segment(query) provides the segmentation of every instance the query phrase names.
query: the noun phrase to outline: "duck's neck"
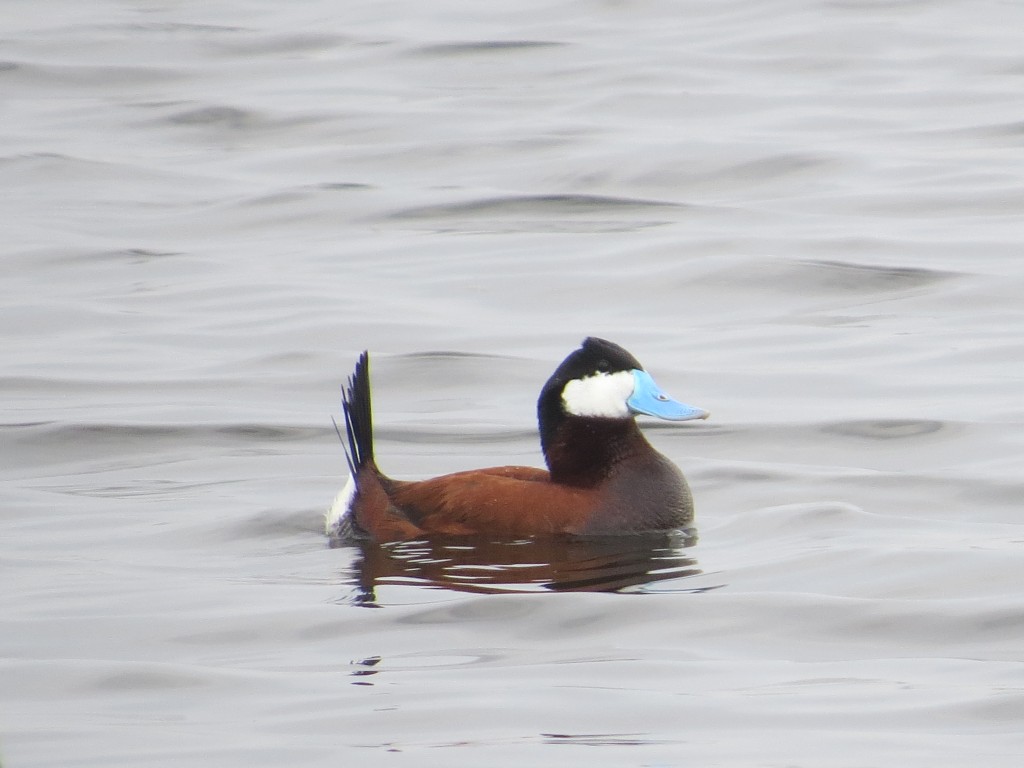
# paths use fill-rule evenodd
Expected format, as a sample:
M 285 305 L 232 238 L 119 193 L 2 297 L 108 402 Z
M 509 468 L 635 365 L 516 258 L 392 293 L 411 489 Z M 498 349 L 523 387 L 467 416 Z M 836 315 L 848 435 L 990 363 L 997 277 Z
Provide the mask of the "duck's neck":
M 554 425 L 543 424 L 541 430 L 542 448 L 552 481 L 565 484 L 588 487 L 599 483 L 608 477 L 619 462 L 651 448 L 633 418 L 617 419 L 567 416 L 563 414 Z

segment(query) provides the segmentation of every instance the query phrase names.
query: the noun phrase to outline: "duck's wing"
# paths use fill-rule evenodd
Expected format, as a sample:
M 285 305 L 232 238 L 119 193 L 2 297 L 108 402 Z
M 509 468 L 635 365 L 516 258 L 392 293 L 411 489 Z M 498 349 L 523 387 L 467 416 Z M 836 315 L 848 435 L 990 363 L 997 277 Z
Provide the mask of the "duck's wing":
M 593 489 L 570 487 L 552 483 L 547 471 L 530 467 L 509 466 L 462 472 L 417 482 L 395 482 L 388 495 L 392 503 L 410 523 L 428 534 L 446 535 L 531 536 L 570 532 L 580 529 L 597 502 Z

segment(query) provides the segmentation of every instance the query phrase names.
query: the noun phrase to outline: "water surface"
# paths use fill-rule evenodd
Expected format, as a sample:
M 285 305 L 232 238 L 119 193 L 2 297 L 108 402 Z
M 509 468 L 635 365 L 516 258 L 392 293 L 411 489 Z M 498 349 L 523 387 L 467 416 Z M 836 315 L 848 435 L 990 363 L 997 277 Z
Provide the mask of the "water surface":
M 1024 747 L 1022 459 L 1024 126 L 1023 6 L 998 2 L 565 2 L 135 3 L 13 3 L 0 36 L 2 279 L 0 283 L 0 569 L 0 758 L 6 766 L 358 765 L 914 766 L 1018 766 Z M 322 514 L 341 485 L 345 462 L 330 420 L 358 352 L 372 349 L 378 459 L 387 473 L 409 479 L 490 464 L 539 464 L 533 402 L 558 361 L 588 334 L 610 337 L 634 352 L 668 392 L 713 412 L 708 423 L 644 426 L 652 441 L 686 471 L 697 503 L 696 535 L 671 541 L 556 547 L 531 543 L 416 542 L 381 548 L 331 548 L 321 532 Z

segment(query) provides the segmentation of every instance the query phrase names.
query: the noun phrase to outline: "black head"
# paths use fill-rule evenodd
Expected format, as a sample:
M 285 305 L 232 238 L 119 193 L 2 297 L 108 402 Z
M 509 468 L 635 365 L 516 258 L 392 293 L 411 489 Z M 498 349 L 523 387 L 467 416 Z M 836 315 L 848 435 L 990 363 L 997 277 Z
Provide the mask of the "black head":
M 595 337 L 588 337 L 582 342 L 581 346 L 567 357 L 550 377 L 544 388 L 558 387 L 560 393 L 565 384 L 574 379 L 580 379 L 600 373 L 608 374 L 637 369 L 643 370 L 642 366 L 634 356 L 622 347 L 610 341 Z
M 556 464 L 573 461 L 577 464 L 609 462 L 621 444 L 643 440 L 634 422 L 635 413 L 672 421 L 682 421 L 707 418 L 707 412 L 672 399 L 660 389 L 634 356 L 618 345 L 603 339 L 590 337 L 563 361 L 543 387 L 538 403 L 538 416 L 542 447 L 553 476 Z M 606 444 L 604 459 L 597 460 L 594 453 L 601 447 L 594 444 L 598 433 Z
M 538 417 L 542 445 L 547 455 L 547 448 L 555 432 L 565 419 L 572 416 L 566 412 L 563 396 L 566 386 L 571 382 L 584 380 L 594 376 L 620 374 L 634 370 L 644 370 L 638 360 L 624 348 L 612 342 L 595 337 L 587 337 L 578 350 L 573 351 L 559 366 L 544 385 L 538 401 Z
M 643 414 L 671 421 L 682 421 L 707 418 L 707 411 L 674 400 L 661 390 L 635 357 L 617 344 L 590 336 L 562 362 L 543 387 L 538 403 L 538 417 L 542 449 L 553 481 L 584 486 L 592 485 L 609 477 L 625 461 L 643 461 L 641 455 L 658 456 L 635 424 L 634 414 Z

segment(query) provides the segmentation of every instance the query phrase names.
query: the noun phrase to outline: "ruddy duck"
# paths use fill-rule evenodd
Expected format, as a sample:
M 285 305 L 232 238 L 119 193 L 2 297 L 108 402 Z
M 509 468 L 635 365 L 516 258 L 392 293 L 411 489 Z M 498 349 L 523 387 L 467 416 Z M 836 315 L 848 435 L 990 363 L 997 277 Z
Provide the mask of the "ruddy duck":
M 665 531 L 688 525 L 694 516 L 691 492 L 680 470 L 649 444 L 634 420 L 637 413 L 674 421 L 708 418 L 708 412 L 676 401 L 663 393 L 631 353 L 609 341 L 591 337 L 565 359 L 542 388 L 537 407 L 541 446 L 548 469 L 508 466 L 465 471 L 420 481 L 395 481 L 378 470 L 374 455 L 367 351 L 361 355 L 343 395 L 350 479 L 326 516 L 326 532 L 333 538 L 386 542 L 434 536 L 481 536 L 507 538 L 559 535 L 610 535 Z

